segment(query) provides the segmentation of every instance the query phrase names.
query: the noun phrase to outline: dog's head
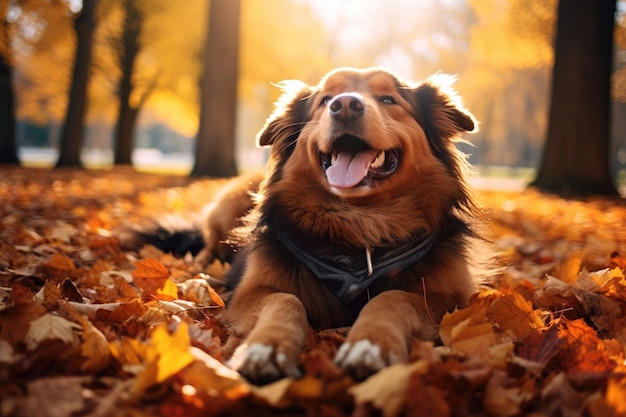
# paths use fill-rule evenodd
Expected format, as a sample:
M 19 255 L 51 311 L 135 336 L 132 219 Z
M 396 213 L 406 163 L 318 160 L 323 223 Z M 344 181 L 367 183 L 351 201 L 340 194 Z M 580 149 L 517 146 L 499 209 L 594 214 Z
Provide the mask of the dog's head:
M 284 92 L 275 110 L 258 136 L 258 143 L 262 146 L 273 145 L 272 160 L 281 167 L 286 164 L 294 152 L 300 153 L 295 164 L 302 165 L 306 157 L 306 169 L 318 177 L 327 190 L 343 199 L 353 200 L 382 195 L 418 179 L 417 172 L 425 173 L 439 165 L 458 178 L 459 160 L 453 141 L 462 132 L 475 130 L 476 124 L 471 114 L 464 109 L 451 86 L 451 77 L 438 75 L 418 84 L 410 84 L 380 67 L 362 70 L 343 68 L 329 73 L 314 87 L 298 82 L 289 82 L 282 85 Z M 426 180 L 429 175 L 421 175 L 421 179 Z

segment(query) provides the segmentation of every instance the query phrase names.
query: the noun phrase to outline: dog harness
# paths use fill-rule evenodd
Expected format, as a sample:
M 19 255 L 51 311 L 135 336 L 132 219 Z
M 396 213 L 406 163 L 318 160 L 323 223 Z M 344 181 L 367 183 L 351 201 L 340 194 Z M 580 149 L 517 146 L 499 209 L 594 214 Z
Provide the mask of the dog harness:
M 280 233 L 280 239 L 287 249 L 312 271 L 315 276 L 325 282 L 343 304 L 350 304 L 376 280 L 385 277 L 393 277 L 417 262 L 427 254 L 436 241 L 436 234 L 419 233 L 394 245 L 373 248 L 372 250 L 366 249 L 365 253 L 358 251 L 347 253 L 333 253 L 323 250 L 316 250 L 296 242 L 285 233 Z

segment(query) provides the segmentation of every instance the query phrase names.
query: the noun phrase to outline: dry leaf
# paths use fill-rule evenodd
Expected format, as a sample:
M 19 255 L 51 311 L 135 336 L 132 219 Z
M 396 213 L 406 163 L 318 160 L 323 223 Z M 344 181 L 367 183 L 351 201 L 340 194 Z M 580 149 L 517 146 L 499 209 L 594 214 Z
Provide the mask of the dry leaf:
M 28 350 L 35 350 L 43 340 L 59 340 L 64 343 L 71 345 L 77 344 L 77 339 L 75 331 L 82 329 L 80 325 L 69 321 L 61 317 L 50 314 L 46 314 L 30 322 L 31 323 L 25 339 Z
M 178 285 L 183 297 L 195 303 L 199 306 L 217 306 L 221 308 L 225 307 L 224 302 L 217 292 L 210 286 L 206 279 L 202 278 L 196 278 L 190 279 Z
M 414 342 L 411 347 L 411 364 L 392 367 L 356 386 L 332 360 L 348 329 L 311 332 L 299 363 L 303 378 L 285 379 L 265 387 L 254 388 L 218 361 L 228 332 L 214 315 L 223 302 L 199 272 L 221 278 L 231 266 L 217 261 L 204 269 L 190 256 L 179 258 L 149 247 L 139 251 L 121 250 L 115 230 L 123 223 L 134 224 L 174 211 L 190 219 L 211 197 L 222 182 L 140 174 L 127 171 L 47 171 L 0 168 L 5 172 L 0 188 L 0 216 L 0 375 L 4 382 L 0 391 L 0 409 L 10 415 L 73 415 L 153 417 L 158 414 L 179 417 L 289 413 L 335 417 L 371 414 L 419 416 L 478 415 L 556 415 L 564 412 L 595 417 L 623 413 L 626 324 L 626 283 L 622 253 L 626 253 L 626 207 L 603 200 L 567 201 L 533 192 L 514 193 L 488 192 L 483 200 L 490 208 L 495 243 L 508 260 L 499 276 L 470 300 L 469 306 L 445 316 L 439 333 L 446 346 L 433 347 Z M 91 373 L 87 378 L 73 380 L 61 375 L 75 372 Z M 175 333 L 168 333 L 164 323 L 172 324 L 184 320 Z M 62 376 L 48 379 L 50 371 Z M 101 379 L 92 377 L 104 368 Z M 351 386 L 359 396 L 350 397 Z
M 97 373 L 103 370 L 108 366 L 110 357 L 109 343 L 107 341 L 104 335 L 87 320 L 83 320 L 81 324 L 83 325 L 82 339 L 83 341 L 80 347 L 81 355 L 86 359 L 81 366 L 81 370 L 90 373 Z
M 169 277 L 169 273 L 164 265 L 159 261 L 155 259 L 145 259 L 134 263 L 136 269 L 132 273 L 133 281 L 138 287 L 142 289 L 146 297 L 156 294 L 159 289 L 163 288 Z
M 409 366 L 402 364 L 393 365 L 380 371 L 361 383 L 350 388 L 348 392 L 354 396 L 356 404 L 371 403 L 376 409 L 381 410 L 384 417 L 393 417 L 399 415 L 403 404 L 405 395 L 411 374 L 413 373 L 417 366 L 422 366 L 422 364 L 418 363 Z
M 153 385 L 164 381 L 178 372 L 193 361 L 194 358 L 190 352 L 190 339 L 188 331 L 188 325 L 184 322 L 180 322 L 175 332 L 171 336 L 165 323 L 158 326 L 153 330 L 146 354 L 146 362 L 144 371 L 138 375 L 137 381 L 134 389 L 134 393 L 140 395 L 149 387 Z

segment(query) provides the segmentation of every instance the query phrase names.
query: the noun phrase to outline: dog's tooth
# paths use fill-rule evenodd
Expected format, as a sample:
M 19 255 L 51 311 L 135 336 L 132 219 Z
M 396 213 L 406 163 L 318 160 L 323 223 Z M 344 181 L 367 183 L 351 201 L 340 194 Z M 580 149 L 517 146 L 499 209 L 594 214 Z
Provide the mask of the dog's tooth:
M 331 156 L 331 165 L 335 163 L 337 159 L 337 153 L 335 152 L 333 152 Z
M 385 161 L 385 152 L 383 151 L 384 152 L 380 152 L 378 156 L 376 158 L 371 164 L 370 167 L 377 168 L 378 168 L 382 167 Z

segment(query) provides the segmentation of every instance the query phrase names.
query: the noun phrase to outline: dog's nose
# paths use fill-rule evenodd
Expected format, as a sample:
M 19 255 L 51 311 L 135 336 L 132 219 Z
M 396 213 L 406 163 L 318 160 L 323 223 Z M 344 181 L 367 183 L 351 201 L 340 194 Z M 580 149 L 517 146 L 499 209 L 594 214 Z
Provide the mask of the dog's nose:
M 363 115 L 365 110 L 365 103 L 362 97 L 356 93 L 344 93 L 334 97 L 329 104 L 329 111 L 332 117 L 342 121 L 346 121 L 357 118 Z

